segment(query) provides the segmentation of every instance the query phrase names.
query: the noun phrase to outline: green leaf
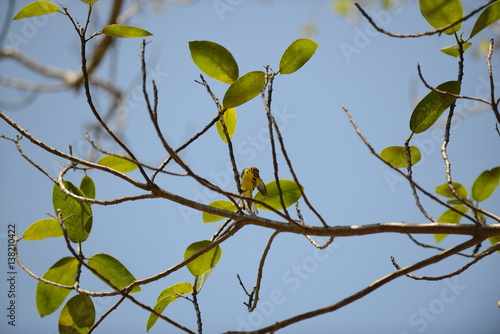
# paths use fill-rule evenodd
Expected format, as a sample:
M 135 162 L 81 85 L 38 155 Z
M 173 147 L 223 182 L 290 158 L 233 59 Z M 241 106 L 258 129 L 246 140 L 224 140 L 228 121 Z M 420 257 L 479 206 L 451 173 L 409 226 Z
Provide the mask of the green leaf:
M 444 183 L 436 187 L 435 192 L 440 195 L 450 198 L 455 198 L 455 197 L 451 191 L 448 186 L 448 183 Z M 457 182 L 452 182 L 452 184 L 457 194 L 462 198 L 466 198 L 468 194 L 466 187 L 461 184 Z
M 79 0 L 82 2 L 86 4 L 92 4 L 100 0 Z
M 61 216 L 69 238 L 72 242 L 76 243 L 85 241 L 89 236 L 92 226 L 92 211 L 90 206 L 88 203 L 80 202 L 67 195 L 61 190 L 57 184 L 55 184 L 53 190 L 52 199 L 55 212 L 57 214 L 59 208 L 61 211 Z M 81 190 L 71 183 L 67 181 L 63 181 L 67 190 L 76 195 L 83 197 L 86 197 Z
M 189 44 L 190 51 L 193 61 L 198 67 L 202 71 L 207 75 L 215 79 L 228 84 L 231 84 L 238 79 L 239 73 L 238 66 L 232 54 L 224 47 L 216 43 L 209 41 L 191 41 Z
M 490 237 L 489 239 L 492 245 L 494 245 L 499 242 L 500 242 L 500 236 L 492 236 L 494 237 Z M 500 252 L 500 250 L 497 251 Z
M 218 200 L 209 204 L 209 206 L 229 211 L 236 212 L 238 208 L 231 202 L 226 200 Z M 218 221 L 225 218 L 222 216 L 216 215 L 205 212 L 204 213 L 203 211 L 202 216 L 203 223 L 210 223 Z
M 419 0 L 419 4 L 420 10 L 423 16 L 430 25 L 436 29 L 440 29 L 459 20 L 463 17 L 463 8 L 460 0 Z M 444 31 L 444 33 L 450 35 L 460 30 L 462 24 L 460 23 Z
M 234 108 L 228 108 L 224 113 L 223 117 L 225 125 L 226 125 L 229 136 L 231 138 L 233 137 L 236 127 L 237 116 L 236 109 Z M 227 143 L 227 139 L 224 133 L 223 129 L 222 124 L 219 119 L 216 123 L 216 127 L 219 135 L 222 140 L 226 143 Z
M 94 269 L 111 283 L 115 287 L 119 289 L 123 288 L 134 282 L 136 279 L 124 265 L 119 261 L 113 257 L 107 254 L 96 254 L 88 260 L 88 265 Z M 140 286 L 137 286 L 132 289 L 130 293 L 141 291 Z
M 438 219 L 438 223 L 443 223 L 458 224 L 463 216 L 463 215 L 451 210 L 446 210 Z M 464 214 L 468 211 L 468 207 L 467 207 L 463 205 L 458 205 L 453 208 Z M 447 235 L 448 234 L 434 234 L 436 243 L 438 243 L 444 239 Z
M 63 237 L 63 232 L 57 219 L 49 218 L 47 219 L 43 219 L 36 222 L 31 225 L 24 231 L 23 235 L 23 239 L 28 240 L 41 240 L 50 237 Z
M 435 91 L 431 91 L 419 102 L 413 111 L 410 120 L 410 129 L 415 133 L 420 133 L 426 130 L 435 123 L 435 122 L 448 107 L 455 102 L 456 98 L 445 94 L 440 94 Z M 436 87 L 437 90 L 448 92 L 457 95 L 460 93 L 460 83 L 457 81 L 448 81 Z
M 291 180 L 279 180 L 284 202 L 286 207 L 288 207 L 296 202 L 301 196 L 301 192 L 297 183 Z M 268 192 L 268 196 L 263 196 L 260 192 L 256 194 L 255 199 L 260 201 L 270 206 L 276 210 L 281 210 L 282 208 L 277 186 L 276 181 L 270 181 L 266 186 Z M 255 204 L 257 208 L 265 210 L 269 210 L 269 209 L 259 204 Z
M 476 22 L 471 32 L 470 38 L 471 38 L 488 26 L 500 19 L 500 2 L 498 1 L 493 3 L 489 6 L 481 13 Z
M 186 282 L 181 282 L 167 288 L 162 291 L 157 299 L 156 303 L 154 307 L 155 311 L 161 314 L 170 303 L 178 299 L 181 296 L 193 292 L 193 288 L 191 284 Z M 147 323 L 146 329 L 148 331 L 153 327 L 159 317 L 154 314 L 150 313 Z
M 217 246 L 206 252 L 201 255 L 187 264 L 189 270 L 193 276 L 198 277 L 202 275 L 209 270 L 215 267 L 219 260 L 222 254 L 222 249 L 218 244 Z M 196 242 L 188 246 L 184 254 L 184 260 L 201 251 L 205 249 L 210 246 L 213 242 L 206 240 L 202 241 Z
M 117 156 L 112 155 L 108 155 L 101 158 L 98 162 L 100 165 L 108 167 L 120 172 L 125 173 L 130 172 L 136 169 L 137 168 L 137 164 L 129 160 L 125 159 L 126 158 L 131 159 L 131 157 L 127 155 Z
M 95 199 L 96 192 L 95 185 L 93 181 L 89 176 L 85 175 L 81 180 L 80 189 L 84 194 L 86 198 Z
M 77 294 L 70 299 L 63 308 L 59 317 L 59 333 L 86 334 L 95 321 L 96 312 L 91 298 L 85 294 Z
M 261 71 L 256 71 L 247 73 L 238 79 L 233 83 L 229 87 L 224 96 L 223 100 L 223 104 L 224 108 L 233 108 L 245 103 L 257 96 L 261 92 L 264 87 L 265 83 L 265 73 Z
M 126 38 L 136 38 L 149 36 L 153 35 L 150 32 L 140 28 L 129 26 L 116 24 L 112 24 L 107 26 L 102 29 L 102 33 L 111 37 Z
M 39 281 L 36 290 L 36 303 L 37 309 L 41 317 L 48 315 L 56 311 L 63 302 L 71 290 L 62 288 Z M 55 263 L 42 277 L 52 282 L 70 286 L 74 285 L 78 263 L 78 260 L 72 257 L 64 257 Z
M 14 20 L 24 19 L 25 18 L 39 16 L 56 13 L 59 12 L 59 7 L 55 4 L 49 1 L 36 1 L 23 7 L 16 15 L 13 19 Z
M 286 49 L 281 58 L 279 67 L 280 67 L 279 73 L 284 74 L 289 74 L 293 73 L 298 70 L 312 57 L 316 50 L 319 45 L 315 42 L 310 39 L 306 38 L 300 38 L 295 41 Z
M 460 53 L 459 54 L 459 49 L 458 45 L 451 45 L 444 48 L 440 49 L 440 51 L 446 54 L 454 57 L 458 57 Z M 463 51 L 465 52 L 471 45 L 472 44 L 468 42 L 463 44 Z
M 408 166 L 408 160 L 406 148 L 405 146 L 391 146 L 382 150 L 380 156 L 385 160 L 397 168 L 404 168 Z M 419 162 L 421 158 L 421 154 L 418 148 L 414 146 L 410 146 L 411 164 L 414 165 Z
M 201 290 L 205 282 L 212 273 L 214 269 L 215 268 L 212 268 L 201 275 L 195 278 L 195 289 L 198 294 Z
M 497 167 L 490 170 L 487 170 L 483 172 L 477 177 L 472 186 L 471 193 L 472 191 L 472 198 L 477 201 L 483 201 L 489 198 L 499 184 L 500 180 L 500 167 Z

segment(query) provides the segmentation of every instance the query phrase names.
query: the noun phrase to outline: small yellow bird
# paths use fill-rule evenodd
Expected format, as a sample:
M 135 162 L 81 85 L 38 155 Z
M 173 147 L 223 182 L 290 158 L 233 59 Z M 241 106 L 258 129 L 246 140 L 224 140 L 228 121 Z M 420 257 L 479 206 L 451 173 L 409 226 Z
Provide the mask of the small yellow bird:
M 254 167 L 245 168 L 241 174 L 241 183 L 242 195 L 248 197 L 253 197 L 252 194 L 256 187 L 263 196 L 268 196 L 268 194 L 266 186 L 260 177 L 258 168 Z M 258 211 L 254 202 L 247 201 L 243 201 L 244 207 L 250 214 L 257 214 Z

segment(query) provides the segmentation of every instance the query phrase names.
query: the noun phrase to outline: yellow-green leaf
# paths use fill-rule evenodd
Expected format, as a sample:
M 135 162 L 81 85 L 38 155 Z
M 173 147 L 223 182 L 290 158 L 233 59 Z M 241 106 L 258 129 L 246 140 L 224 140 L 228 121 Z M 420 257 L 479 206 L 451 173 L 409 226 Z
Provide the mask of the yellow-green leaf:
M 167 288 L 162 291 L 157 299 L 156 303 L 154 307 L 155 311 L 161 314 L 170 303 L 178 299 L 181 296 L 193 292 L 193 288 L 191 284 L 186 282 L 181 282 Z M 159 317 L 154 314 L 150 313 L 147 323 L 146 330 L 149 331 L 153 327 Z
M 226 125 L 229 137 L 232 138 L 234 134 L 236 127 L 237 116 L 236 109 L 234 108 L 228 108 L 224 113 L 223 118 L 225 125 Z M 216 127 L 219 135 L 222 140 L 227 143 L 227 139 L 225 134 L 224 133 L 222 124 L 220 120 L 216 122 Z
M 153 34 L 148 31 L 140 28 L 124 25 L 112 24 L 107 26 L 102 29 L 102 33 L 111 37 L 126 38 L 136 38 L 150 36 Z
M 125 159 L 126 158 L 131 159 L 131 157 L 127 155 L 119 156 L 109 155 L 101 158 L 98 162 L 98 164 L 108 167 L 120 172 L 125 173 L 130 172 L 136 169 L 137 168 L 137 164 L 129 160 Z
M 497 167 L 490 170 L 487 170 L 483 172 L 477 177 L 472 186 L 471 192 L 472 194 L 472 198 L 478 201 L 483 201 L 490 197 L 499 184 L 500 180 L 500 167 Z
M 494 237 L 490 237 L 489 239 L 492 245 L 494 245 L 499 242 L 500 242 L 500 236 L 492 236 Z M 497 251 L 500 252 L 500 250 Z
M 63 237 L 63 232 L 57 220 L 58 219 L 50 218 L 47 219 L 43 219 L 36 222 L 31 225 L 24 231 L 23 236 L 23 240 L 41 240 L 50 237 Z
M 192 59 L 199 69 L 212 78 L 228 84 L 231 84 L 238 79 L 239 73 L 238 66 L 232 54 L 224 47 L 216 43 L 209 41 L 191 41 L 189 44 L 190 51 Z
M 500 1 L 496 1 L 489 6 L 481 13 L 476 22 L 471 32 L 470 38 L 471 38 L 488 26 L 500 19 Z
M 293 42 L 285 51 L 282 56 L 280 60 L 280 68 L 279 72 L 282 74 L 289 74 L 293 73 L 299 69 L 312 57 L 316 50 L 319 45 L 315 42 L 310 39 L 306 38 L 300 38 Z
M 233 108 L 245 103 L 260 94 L 265 84 L 265 73 L 261 71 L 256 71 L 247 73 L 238 79 L 233 83 L 229 87 L 224 96 L 223 101 L 223 106 L 226 108 Z
M 419 4 L 420 10 L 423 16 L 430 25 L 436 29 L 442 28 L 459 20 L 463 17 L 463 8 L 460 0 L 419 0 Z M 461 26 L 461 22 L 444 31 L 444 33 L 450 35 L 460 30 Z
M 452 210 L 447 210 L 438 218 L 438 222 L 443 223 L 458 224 L 463 216 L 463 215 Z M 454 206 L 455 209 L 464 214 L 468 211 L 468 207 L 467 207 L 463 205 Z M 447 235 L 448 234 L 434 234 L 436 243 L 438 243 L 444 239 Z
M 187 267 L 193 276 L 198 277 L 202 275 L 209 270 L 215 267 L 221 257 L 222 253 L 222 248 L 218 245 L 206 252 L 201 255 L 187 264 Z M 195 242 L 188 246 L 184 254 L 184 260 L 201 251 L 209 247 L 212 243 L 212 241 L 205 240 L 203 241 Z
M 14 20 L 22 19 L 30 17 L 40 16 L 59 12 L 59 7 L 55 4 L 49 1 L 36 1 L 23 7 L 16 15 L 13 19 Z
M 63 302 L 71 290 L 59 287 L 39 281 L 37 285 L 36 292 L 36 303 L 37 309 L 41 317 L 48 315 L 56 311 Z M 42 277 L 50 281 L 64 285 L 72 286 L 75 282 L 77 266 L 79 261 L 72 257 L 64 257 L 53 265 Z
M 119 261 L 113 257 L 107 254 L 97 254 L 88 259 L 88 265 L 97 271 L 101 275 L 105 278 L 115 287 L 119 289 L 123 288 L 134 282 L 136 279 L 124 265 Z M 137 292 L 141 290 L 140 286 L 135 286 L 131 291 L 131 293 Z
M 407 150 L 405 146 L 391 146 L 382 150 L 380 156 L 385 160 L 397 168 L 404 168 L 408 166 L 408 161 Z M 414 146 L 410 146 L 411 164 L 414 165 L 419 162 L 421 158 L 421 154 L 418 148 Z
M 446 54 L 454 57 L 458 57 L 459 55 L 460 54 L 458 45 L 454 44 L 456 45 L 451 45 L 444 48 L 440 49 L 440 51 Z M 467 50 L 471 45 L 471 43 L 469 42 L 463 44 L 463 51 Z
M 442 94 L 432 90 L 419 102 L 413 111 L 410 120 L 410 129 L 415 133 L 420 133 L 426 130 L 434 124 L 435 122 L 448 107 L 455 102 L 456 98 L 446 94 Z M 457 95 L 460 93 L 460 83 L 457 81 L 448 81 L 436 87 L 437 90 L 450 93 Z
M 92 4 L 100 0 L 79 0 L 82 2 L 86 4 Z
M 302 196 L 301 192 L 297 183 L 291 180 L 279 180 L 285 206 L 287 207 L 293 204 Z M 277 186 L 276 181 L 272 181 L 268 183 L 267 182 L 266 187 L 268 192 L 268 196 L 263 196 L 260 192 L 256 194 L 255 199 L 265 203 L 270 206 L 276 210 L 281 210 L 282 208 L 281 202 Z M 270 210 L 260 204 L 256 204 L 257 208 L 265 210 Z
M 86 334 L 95 321 L 96 312 L 91 298 L 85 294 L 77 294 L 70 299 L 63 308 L 60 313 L 58 326 L 59 328 L 59 333 Z
M 440 195 L 450 198 L 455 198 L 455 197 L 451 191 L 448 186 L 448 183 L 444 183 L 436 187 L 435 192 Z M 454 188 L 456 193 L 462 198 L 466 198 L 468 194 L 467 189 L 461 184 L 457 182 L 452 182 L 453 188 Z
M 80 185 L 80 190 L 84 193 L 85 197 L 92 199 L 95 199 L 96 193 L 95 185 L 93 181 L 89 176 L 85 175 L 82 179 Z
M 237 211 L 237 207 L 231 202 L 226 200 L 218 200 L 209 204 L 209 206 L 229 211 L 235 212 Z M 222 216 L 216 215 L 205 212 L 203 212 L 202 217 L 203 222 L 205 223 L 209 223 L 218 221 L 225 218 Z

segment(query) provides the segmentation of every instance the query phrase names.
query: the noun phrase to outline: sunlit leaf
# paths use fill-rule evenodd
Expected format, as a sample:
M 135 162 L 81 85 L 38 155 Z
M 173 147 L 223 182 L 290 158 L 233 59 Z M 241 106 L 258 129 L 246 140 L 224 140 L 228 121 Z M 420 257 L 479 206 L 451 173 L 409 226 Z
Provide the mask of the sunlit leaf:
M 154 307 L 155 311 L 161 314 L 170 303 L 176 300 L 183 295 L 193 292 L 193 288 L 191 284 L 186 282 L 181 282 L 167 288 L 162 291 L 157 299 L 156 303 Z M 146 330 L 149 331 L 153 327 L 159 317 L 154 314 L 150 313 L 147 323 Z
M 80 185 L 80 190 L 84 193 L 85 197 L 92 199 L 95 199 L 96 193 L 95 185 L 93 181 L 89 176 L 85 175 L 82 179 Z
M 24 231 L 23 236 L 23 240 L 41 240 L 50 237 L 63 237 L 63 232 L 57 219 L 51 218 L 43 219 L 36 222 L 31 225 Z
M 100 0 L 79 0 L 82 2 L 86 4 L 92 4 Z
M 85 241 L 89 236 L 92 226 L 92 211 L 90 205 L 87 203 L 79 201 L 67 195 L 61 190 L 57 184 L 55 184 L 53 190 L 52 199 L 55 212 L 57 214 L 58 210 L 61 210 L 61 217 L 67 232 L 68 237 L 71 241 L 76 243 Z M 67 190 L 76 195 L 83 197 L 86 197 L 81 190 L 71 183 L 67 181 L 63 181 Z
M 452 210 L 447 210 L 439 217 L 437 221 L 440 223 L 443 223 L 458 224 L 463 216 L 463 215 Z M 468 207 L 467 207 L 463 205 L 458 205 L 453 208 L 464 214 L 468 211 Z M 448 234 L 434 234 L 436 243 L 438 243 L 444 239 L 447 235 Z
M 226 200 L 218 200 L 209 204 L 209 206 L 229 211 L 235 212 L 237 211 L 237 207 L 231 202 Z M 203 222 L 205 223 L 209 223 L 218 221 L 225 218 L 225 217 L 208 213 L 207 212 L 203 212 L 202 217 Z
M 209 270 L 215 267 L 220 259 L 222 254 L 222 250 L 218 244 L 217 246 L 206 252 L 201 255 L 187 264 L 187 267 L 193 276 L 198 277 L 202 275 Z M 193 243 L 187 248 L 184 254 L 184 260 L 201 251 L 209 247 L 213 242 L 206 240 Z
M 190 51 L 192 59 L 199 69 L 212 78 L 228 84 L 231 84 L 238 79 L 239 73 L 238 66 L 232 54 L 224 47 L 216 43 L 209 41 L 191 41 L 189 44 Z
M 312 56 L 315 52 L 318 46 L 318 44 L 310 39 L 306 38 L 300 38 L 295 41 L 286 49 L 281 58 L 280 63 L 280 67 L 279 72 L 282 74 L 290 74 L 296 71 L 302 67 Z
M 14 20 L 24 19 L 25 18 L 39 16 L 56 13 L 59 12 L 59 7 L 55 4 L 49 1 L 36 1 L 23 7 L 16 15 L 13 19 Z
M 129 26 L 116 24 L 112 24 L 107 26 L 102 29 L 102 33 L 111 37 L 126 38 L 136 38 L 149 36 L 153 35 L 150 32 L 140 28 Z
M 77 294 L 70 299 L 63 308 L 60 313 L 58 326 L 59 328 L 59 333 L 86 334 L 95 321 L 96 312 L 91 298 L 85 294 Z
M 115 287 L 119 289 L 123 288 L 133 283 L 136 279 L 124 265 L 119 261 L 113 257 L 107 254 L 97 254 L 88 259 L 88 265 L 97 271 L 101 275 L 105 278 Z M 140 286 L 135 286 L 131 291 L 131 293 L 137 292 L 141 290 Z
M 492 245 L 494 245 L 499 242 L 500 242 L 500 236 L 495 236 L 488 238 L 490 241 Z M 497 251 L 500 252 L 500 250 Z
M 440 195 L 450 198 L 455 198 L 455 197 L 451 191 L 448 186 L 448 183 L 444 183 L 436 187 L 435 192 Z M 454 188 L 456 193 L 462 198 L 466 198 L 468 194 L 466 187 L 461 184 L 457 182 L 452 182 L 453 188 Z
M 233 83 L 229 87 L 224 96 L 223 100 L 223 104 L 225 108 L 233 108 L 245 103 L 257 96 L 261 92 L 264 87 L 265 83 L 265 73 L 261 71 L 256 71 L 247 73 L 238 79 Z
M 431 127 L 440 116 L 448 107 L 455 102 L 456 98 L 448 95 L 439 93 L 435 91 L 431 91 L 419 102 L 413 111 L 410 120 L 410 129 L 416 133 L 421 133 Z M 455 94 L 457 96 L 460 92 L 460 83 L 457 81 L 448 81 L 436 87 L 437 90 Z
M 490 170 L 487 170 L 483 172 L 477 177 L 472 186 L 471 192 L 472 194 L 472 198 L 477 201 L 483 201 L 489 198 L 499 184 L 500 180 L 500 167 L 497 167 Z
M 37 285 L 36 292 L 36 303 L 37 309 L 41 317 L 48 315 L 56 311 L 63 302 L 71 290 L 48 284 L 40 281 Z M 42 277 L 50 281 L 64 285 L 73 286 L 75 281 L 78 262 L 75 258 L 69 257 L 64 257 L 53 265 Z
M 391 146 L 382 150 L 380 155 L 383 159 L 391 164 L 397 168 L 404 168 L 408 166 L 408 158 L 406 148 L 405 146 Z M 421 158 L 421 154 L 418 148 L 414 146 L 410 146 L 411 164 L 414 165 L 419 162 Z
M 131 157 L 126 155 L 120 156 L 109 155 L 102 157 L 98 162 L 98 164 L 108 167 L 120 172 L 125 173 L 130 172 L 136 169 L 137 168 L 137 164 L 129 160 L 125 159 L 126 158 L 131 159 Z
M 268 183 L 267 182 L 266 187 L 268 192 L 268 196 L 263 196 L 260 192 L 256 194 L 255 199 L 260 201 L 270 206 L 276 210 L 281 210 L 282 208 L 281 202 L 276 181 L 272 181 Z M 280 185 L 283 196 L 285 207 L 287 207 L 295 203 L 301 196 L 301 192 L 297 183 L 291 180 L 280 180 Z M 259 204 L 256 204 L 257 208 L 265 210 L 269 210 L 269 209 Z
M 205 282 L 212 273 L 214 269 L 213 267 L 212 269 L 210 269 L 201 275 L 195 278 L 195 287 L 196 292 L 200 292 Z
M 458 45 L 451 45 L 444 48 L 440 49 L 440 51 L 446 54 L 454 57 L 458 57 L 460 54 Z M 463 44 L 463 51 L 466 51 L 471 45 L 472 44 L 468 42 Z
M 419 0 L 419 4 L 420 10 L 423 16 L 430 25 L 436 29 L 440 29 L 459 20 L 463 17 L 463 8 L 460 0 Z M 444 31 L 444 33 L 450 35 L 460 30 L 461 26 L 461 22 Z
M 225 125 L 226 125 L 229 137 L 232 138 L 234 134 L 236 127 L 237 116 L 236 109 L 234 108 L 228 108 L 224 113 L 223 118 Z M 216 122 L 216 127 L 219 135 L 222 140 L 227 143 L 227 139 L 224 133 L 222 124 L 220 120 Z
M 500 1 L 496 1 L 490 5 L 481 13 L 476 21 L 472 30 L 469 38 L 471 38 L 488 26 L 500 19 Z

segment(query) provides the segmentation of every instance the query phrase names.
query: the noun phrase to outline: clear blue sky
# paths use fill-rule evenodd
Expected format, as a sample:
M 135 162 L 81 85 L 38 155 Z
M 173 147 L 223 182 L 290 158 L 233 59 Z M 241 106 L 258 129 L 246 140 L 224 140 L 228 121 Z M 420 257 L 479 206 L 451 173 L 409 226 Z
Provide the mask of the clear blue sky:
M 364 19 L 352 23 L 332 13 L 329 1 L 221 1 L 199 1 L 186 7 L 167 3 L 162 11 L 154 13 L 149 5 L 129 23 L 153 32 L 146 50 L 151 74 L 159 86 L 159 121 L 173 147 L 181 144 L 211 120 L 217 110 L 203 88 L 194 82 L 201 73 L 190 58 L 188 41 L 209 39 L 226 47 L 235 56 L 242 74 L 269 65 L 277 71 L 280 56 L 289 44 L 301 36 L 301 28 L 312 21 L 318 30 L 313 38 L 320 46 L 311 60 L 295 74 L 275 78 L 273 108 L 301 183 L 305 186 L 309 198 L 330 225 L 355 225 L 387 222 L 427 223 L 415 205 L 409 186 L 372 156 L 356 135 L 340 106 L 347 106 L 366 137 L 379 152 L 386 146 L 401 145 L 409 134 L 408 121 L 416 99 L 428 92 L 418 79 L 416 68 L 419 63 L 426 78 L 433 85 L 456 79 L 457 61 L 438 50 L 454 42 L 449 36 L 402 40 L 376 34 Z M 246 298 L 235 277 L 238 273 L 248 287 L 253 287 L 261 254 L 272 231 L 248 226 L 222 246 L 224 255 L 199 296 L 205 333 L 260 328 L 291 316 L 335 303 L 394 270 L 389 258 L 393 255 L 401 265 L 408 265 L 432 255 L 435 251 L 418 247 L 404 235 L 391 234 L 337 239 L 327 251 L 317 251 L 303 236 L 278 235 L 265 265 L 260 307 L 250 315 L 243 304 Z M 491 255 L 456 278 L 438 282 L 424 282 L 401 278 L 341 310 L 288 327 L 282 333 L 461 333 L 491 333 L 500 328 L 497 303 L 500 298 L 500 254 Z M 179 262 L 189 243 L 210 238 L 219 225 L 202 223 L 200 212 L 186 210 L 164 200 L 149 200 L 110 207 L 94 206 L 93 232 L 83 248 L 86 257 L 105 252 L 121 260 L 137 278 L 149 277 Z M 0 190 L 0 246 L 1 278 L 7 274 L 7 226 L 15 223 L 18 234 L 53 210 L 51 200 L 52 183 L 24 160 L 11 143 L 1 139 Z M 25 108 L 13 111 L 3 105 L 0 109 L 40 139 L 66 152 L 69 144 L 82 157 L 89 146 L 83 137 L 91 118 L 82 91 L 43 94 Z M 121 88 L 130 90 L 123 133 L 130 147 L 143 162 L 156 166 L 167 156 L 153 132 L 144 104 L 138 96 L 140 39 L 118 40 L 117 47 L 98 71 L 103 78 L 113 73 Z M 500 164 L 493 115 L 468 102 L 458 102 L 458 116 L 449 150 L 454 178 L 469 188 L 477 175 Z M 76 70 L 79 66 L 78 40 L 68 20 L 61 15 L 12 22 L 7 42 L 43 63 Z M 266 117 L 259 98 L 238 108 L 238 123 L 234 143 L 239 169 L 257 165 L 265 182 L 273 180 L 270 147 L 265 135 Z M 17 267 L 17 327 L 6 325 L 7 280 L 0 279 L 1 309 L 0 333 L 56 333 L 59 311 L 41 320 L 36 310 L 34 295 L 37 282 Z M 227 190 L 235 191 L 224 145 L 213 129 L 180 155 L 196 172 Z M 443 129 L 440 124 L 414 138 L 413 144 L 421 148 L 423 158 L 414 170 L 415 179 L 430 191 L 446 180 L 440 151 Z M 416 1 L 405 1 L 392 13 L 376 7 L 367 8 L 385 29 L 401 33 L 417 32 L 431 29 L 419 14 Z M 62 239 L 48 239 L 36 242 L 22 242 L 19 246 L 20 257 L 39 276 L 67 252 Z M 96 333 L 144 333 L 148 314 L 127 301 L 108 317 Z M 464 94 L 487 98 L 485 60 L 470 53 L 466 55 Z M 187 178 L 163 177 L 159 185 L 184 196 L 207 203 L 220 198 Z M 139 193 L 126 184 L 95 171 L 88 174 L 95 180 L 99 200 Z M 161 290 L 180 281 L 193 282 L 186 269 L 145 287 L 137 299 L 152 306 Z M 165 314 L 194 331 L 196 318 L 191 304 L 181 299 L 168 307 Z M 54 176 L 61 161 L 22 140 L 23 150 Z M 0 61 L 1 74 L 37 81 L 47 80 L 8 60 Z M 468 260 L 457 257 L 415 273 L 429 276 L 446 274 L 464 265 Z M 101 1 L 95 14 L 92 29 L 100 30 L 109 10 L 105 1 Z M 83 3 L 63 1 L 76 18 L 83 22 L 86 11 Z M 1 86 L 1 102 L 20 100 L 26 95 Z M 109 291 L 99 280 L 83 275 L 82 288 Z M 98 317 L 114 303 L 113 298 L 95 300 Z M 177 333 L 177 329 L 159 321 L 150 333 Z M 435 218 L 444 210 L 425 198 L 422 203 Z M 207 78 L 215 94 L 221 99 L 227 86 Z M 499 192 L 483 204 L 486 210 L 498 210 Z M 447 237 L 440 246 L 449 247 L 466 239 L 461 237 Z M 307 224 L 319 224 L 301 201 Z M 15 132 L 1 121 L 0 134 L 15 136 Z M 105 94 L 97 91 L 99 109 L 106 106 Z M 433 236 L 415 236 L 422 242 L 434 244 Z M 281 159 L 281 178 L 291 178 Z M 464 1 L 465 13 L 471 10 L 476 1 Z M 78 184 L 82 175 L 71 174 L 68 178 Z M 217 10 L 216 3 L 229 4 L 226 11 Z M 500 67 L 498 55 L 494 57 L 494 72 Z M 16 10 L 31 1 L 16 1 Z M 3 16 L 7 1 L 1 1 L 0 12 Z M 470 31 L 472 23 L 465 23 L 463 30 Z M 106 149 L 117 150 L 115 146 L 106 144 Z

